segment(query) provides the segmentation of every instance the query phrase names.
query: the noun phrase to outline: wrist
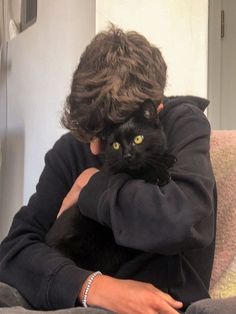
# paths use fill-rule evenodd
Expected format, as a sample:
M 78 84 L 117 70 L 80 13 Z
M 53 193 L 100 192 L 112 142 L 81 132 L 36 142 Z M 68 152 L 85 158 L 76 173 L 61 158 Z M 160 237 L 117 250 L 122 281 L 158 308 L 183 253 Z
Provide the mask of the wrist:
M 102 275 L 103 274 L 99 271 L 95 271 L 97 272 L 92 273 L 86 280 L 82 287 L 81 291 L 79 295 L 80 300 L 83 306 L 86 308 L 88 307 L 87 301 L 89 292 L 90 292 L 91 285 L 92 285 L 94 280 L 96 276 Z
M 88 291 L 87 292 L 86 302 L 88 306 L 96 306 L 105 307 L 105 309 L 108 304 L 107 303 L 107 292 L 112 286 L 115 279 L 109 276 L 101 274 L 98 274 L 100 275 L 94 277 Z M 79 299 L 81 304 L 84 298 L 84 294 L 89 283 L 90 278 L 93 274 L 87 278 L 83 285 L 79 294 Z

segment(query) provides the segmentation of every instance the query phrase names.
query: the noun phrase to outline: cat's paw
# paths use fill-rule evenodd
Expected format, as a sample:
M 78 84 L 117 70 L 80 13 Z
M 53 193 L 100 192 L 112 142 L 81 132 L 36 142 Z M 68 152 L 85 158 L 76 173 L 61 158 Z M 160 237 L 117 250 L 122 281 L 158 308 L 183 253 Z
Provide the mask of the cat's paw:
M 167 184 L 171 181 L 171 175 L 169 174 L 167 175 L 166 176 L 162 178 L 158 178 L 157 180 L 157 184 L 160 186 L 163 186 Z
M 173 155 L 169 154 L 166 154 L 163 159 L 163 161 L 167 168 L 169 168 L 173 167 L 173 165 L 177 162 L 177 158 Z

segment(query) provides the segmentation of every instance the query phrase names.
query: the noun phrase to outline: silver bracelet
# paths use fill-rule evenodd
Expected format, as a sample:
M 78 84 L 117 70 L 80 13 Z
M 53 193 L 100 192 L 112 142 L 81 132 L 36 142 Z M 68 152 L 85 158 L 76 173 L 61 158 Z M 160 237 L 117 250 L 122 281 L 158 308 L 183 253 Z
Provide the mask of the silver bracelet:
M 90 277 L 87 284 L 83 295 L 82 302 L 83 306 L 86 308 L 88 307 L 87 302 L 88 293 L 94 279 L 97 275 L 101 275 L 103 274 L 99 271 L 98 271 L 94 273 L 90 276 Z

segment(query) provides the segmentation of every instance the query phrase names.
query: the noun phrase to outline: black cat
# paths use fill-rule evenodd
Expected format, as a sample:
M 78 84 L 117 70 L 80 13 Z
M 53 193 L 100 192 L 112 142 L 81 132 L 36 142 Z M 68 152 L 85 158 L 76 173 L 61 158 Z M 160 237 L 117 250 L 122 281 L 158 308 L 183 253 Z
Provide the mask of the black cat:
M 167 184 L 171 180 L 169 169 L 174 164 L 176 159 L 173 155 L 167 153 L 167 144 L 165 135 L 159 120 L 158 114 L 154 105 L 151 101 L 147 100 L 140 107 L 125 123 L 118 126 L 114 129 L 110 135 L 105 135 L 104 140 L 104 145 L 105 163 L 102 170 L 114 173 L 126 173 L 136 179 L 141 179 L 154 184 L 163 185 Z M 109 275 L 114 275 L 121 265 L 141 253 L 139 251 L 117 245 L 111 229 L 82 215 L 77 205 L 75 205 L 64 212 L 55 222 L 46 236 L 45 240 L 48 245 L 57 249 L 64 255 L 70 258 L 80 267 L 94 271 L 99 270 L 103 273 Z

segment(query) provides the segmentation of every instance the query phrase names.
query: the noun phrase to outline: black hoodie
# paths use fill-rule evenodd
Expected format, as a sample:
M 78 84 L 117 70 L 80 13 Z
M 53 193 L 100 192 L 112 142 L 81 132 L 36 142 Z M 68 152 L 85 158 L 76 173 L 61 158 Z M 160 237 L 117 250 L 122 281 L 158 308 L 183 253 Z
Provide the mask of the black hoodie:
M 159 115 L 166 134 L 170 152 L 177 157 L 177 162 L 172 170 L 172 179 L 170 183 L 161 187 L 139 180 L 134 180 L 126 174 L 109 175 L 101 171 L 95 174 L 81 192 L 78 202 L 82 214 L 110 227 L 118 244 L 144 251 L 140 255 L 120 268 L 115 277 L 132 279 L 151 283 L 184 303 L 185 307 L 194 301 L 207 297 L 213 261 L 215 237 L 216 193 L 215 179 L 212 170 L 209 153 L 210 126 L 203 112 L 209 102 L 195 96 L 164 98 L 164 108 Z M 69 133 L 59 139 L 45 157 L 45 167 L 37 185 L 36 193 L 31 197 L 27 206 L 22 207 L 15 216 L 9 233 L 0 246 L 0 280 L 16 287 L 35 308 L 44 310 L 72 307 L 76 304 L 78 294 L 85 280 L 92 271 L 78 268 L 74 263 L 44 243 L 44 237 L 55 219 L 62 201 L 81 172 L 88 167 L 99 167 L 102 163 L 102 158 L 91 154 L 89 145 L 80 143 Z

